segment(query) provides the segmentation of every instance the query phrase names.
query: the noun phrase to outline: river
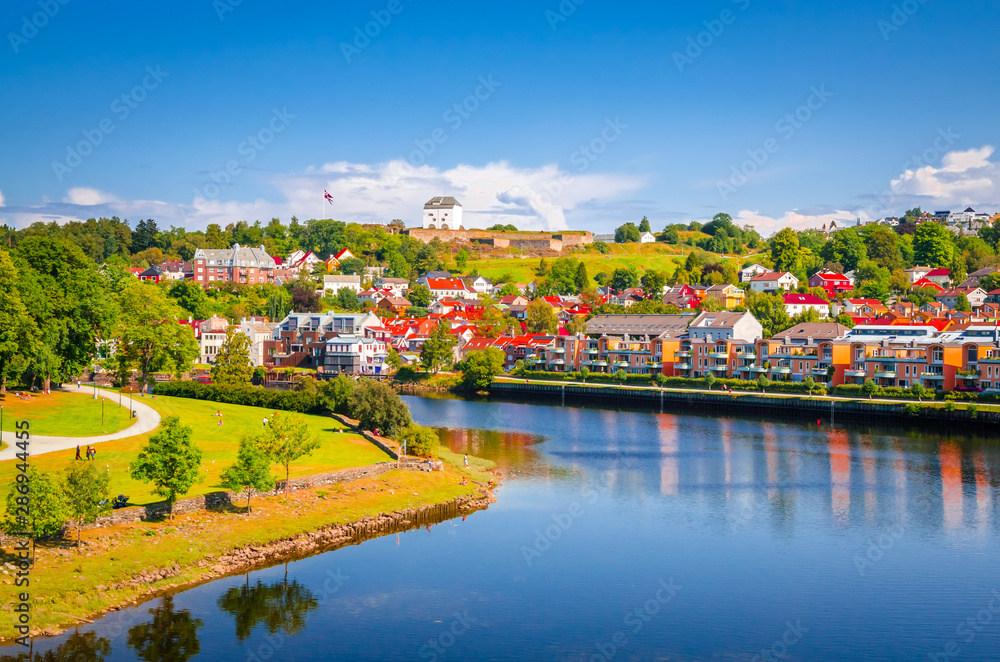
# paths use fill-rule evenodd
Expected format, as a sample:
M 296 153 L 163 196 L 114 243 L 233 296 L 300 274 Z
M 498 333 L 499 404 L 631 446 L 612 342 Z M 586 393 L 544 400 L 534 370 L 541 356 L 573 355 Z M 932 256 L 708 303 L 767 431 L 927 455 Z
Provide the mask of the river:
M 494 459 L 507 475 L 495 505 L 465 518 L 213 582 L 106 617 L 73 633 L 36 643 L 36 650 L 106 651 L 104 659 L 305 660 L 990 660 L 1000 658 L 1000 446 L 989 441 L 848 427 L 502 403 L 406 397 L 417 422 L 437 427 L 451 449 Z

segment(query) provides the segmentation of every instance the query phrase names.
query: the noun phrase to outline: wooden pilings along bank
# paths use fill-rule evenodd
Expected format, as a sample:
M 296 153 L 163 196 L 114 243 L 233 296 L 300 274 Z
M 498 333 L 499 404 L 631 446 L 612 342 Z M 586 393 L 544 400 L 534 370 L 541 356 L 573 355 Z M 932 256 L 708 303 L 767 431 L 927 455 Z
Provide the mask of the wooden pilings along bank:
M 847 423 L 917 426 L 996 436 L 1000 433 L 1000 412 L 978 411 L 975 417 L 960 407 L 950 412 L 940 407 L 923 407 L 918 417 L 909 412 L 906 404 L 865 401 L 810 398 L 803 396 L 768 397 L 763 395 L 713 392 L 625 388 L 610 386 L 582 386 L 578 385 L 495 382 L 490 387 L 491 399 L 570 406 L 575 405 L 604 408 L 678 414 L 697 412 L 722 416 L 763 417 L 813 421 L 822 420 L 828 424 Z

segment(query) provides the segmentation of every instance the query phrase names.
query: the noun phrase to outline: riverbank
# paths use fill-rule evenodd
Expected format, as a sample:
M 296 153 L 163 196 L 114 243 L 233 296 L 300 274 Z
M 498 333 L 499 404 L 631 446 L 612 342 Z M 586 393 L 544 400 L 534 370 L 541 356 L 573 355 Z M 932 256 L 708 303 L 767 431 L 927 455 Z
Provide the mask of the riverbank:
M 737 391 L 706 391 L 621 385 L 599 385 L 561 382 L 529 381 L 516 381 L 500 378 L 490 386 L 490 396 L 518 401 L 565 405 L 574 404 L 675 413 L 702 412 L 722 416 L 774 416 L 796 420 L 824 420 L 829 423 L 850 422 L 931 426 L 946 429 L 958 424 L 967 432 L 978 432 L 992 436 L 997 434 L 1000 421 L 1000 407 L 965 403 L 927 401 L 922 403 L 908 400 L 872 400 L 824 395 L 805 396 L 799 395 Z
M 32 636 L 53 636 L 65 628 L 161 595 L 192 587 L 247 568 L 278 563 L 390 533 L 415 528 L 486 508 L 494 499 L 491 487 L 471 483 L 461 485 L 465 472 L 448 464 L 441 473 L 394 470 L 373 478 L 254 500 L 251 518 L 234 506 L 180 515 L 172 521 L 148 521 L 84 530 L 82 553 L 77 553 L 75 542 L 68 539 L 39 543 L 28 589 L 34 609 L 31 620 Z M 0 627 L 0 645 L 8 644 L 15 635 L 11 605 L 19 602 L 14 596 L 27 589 L 14 586 L 16 554 L 3 552 L 0 589 L 0 603 L 5 614 Z

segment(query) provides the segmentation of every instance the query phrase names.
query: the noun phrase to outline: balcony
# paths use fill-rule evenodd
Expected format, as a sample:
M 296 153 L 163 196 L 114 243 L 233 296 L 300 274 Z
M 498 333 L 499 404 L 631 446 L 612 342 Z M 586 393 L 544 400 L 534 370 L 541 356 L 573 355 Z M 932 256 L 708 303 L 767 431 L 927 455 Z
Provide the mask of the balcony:
M 553 360 L 549 361 L 549 365 L 563 366 L 566 362 L 564 360 L 558 359 L 560 360 Z
M 776 367 L 772 369 L 772 374 L 788 375 L 792 373 L 792 368 L 788 367 Z
M 937 381 L 937 380 L 944 381 L 944 375 L 940 373 L 922 373 L 920 376 L 922 380 L 928 381 L 926 380 Z
M 599 349 L 593 348 L 595 349 L 586 349 L 582 350 L 582 353 L 587 354 L 596 355 L 600 353 Z
M 817 366 L 810 371 L 812 375 L 817 376 L 827 376 L 827 368 L 823 367 Z
M 763 374 L 769 371 L 768 369 L 761 366 L 754 365 L 749 368 L 750 372 L 755 373 Z
M 960 373 L 956 375 L 959 380 L 970 381 L 976 381 L 980 379 L 980 375 L 974 371 L 973 373 L 964 374 Z
M 752 360 L 756 360 L 757 356 L 756 353 L 737 353 L 736 355 L 738 359 Z
M 592 363 L 593 366 L 598 367 L 606 367 L 608 366 L 608 362 L 604 361 L 596 361 Z
M 679 358 L 691 358 L 692 356 L 692 352 L 688 351 L 678 351 L 680 352 L 675 352 L 675 356 Z
M 680 364 L 675 364 L 675 369 L 684 371 L 691 370 L 692 366 L 690 363 L 682 363 Z
M 995 364 L 1000 363 L 1000 356 L 989 356 L 985 357 L 978 358 L 978 363 L 984 363 Z
M 866 377 L 867 374 L 865 370 L 860 370 L 853 369 L 849 370 L 845 370 L 845 377 L 859 378 Z
M 711 352 L 709 355 L 710 358 L 717 359 L 729 359 L 729 352 Z
M 874 377 L 878 378 L 895 379 L 897 374 L 894 370 L 887 370 L 883 368 L 879 370 L 874 373 Z
M 714 365 L 716 366 L 711 366 L 710 370 L 714 372 L 726 372 L 728 369 L 726 365 Z
M 627 361 L 620 361 L 613 363 L 614 367 L 625 368 L 629 368 L 631 364 Z
M 648 363 L 644 366 L 647 368 L 658 370 L 662 369 L 663 365 L 662 363 Z
M 555 354 L 559 354 L 564 355 L 566 351 L 564 347 L 560 347 L 548 350 L 550 353 Z

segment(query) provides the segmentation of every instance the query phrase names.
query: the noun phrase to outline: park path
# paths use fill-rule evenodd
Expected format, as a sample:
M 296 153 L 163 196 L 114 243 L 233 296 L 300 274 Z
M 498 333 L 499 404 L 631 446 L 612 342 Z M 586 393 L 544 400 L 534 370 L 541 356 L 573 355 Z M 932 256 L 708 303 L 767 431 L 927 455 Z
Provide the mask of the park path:
M 133 398 L 132 407 L 136 414 L 136 421 L 131 426 L 116 433 L 85 437 L 51 436 L 31 435 L 29 450 L 31 456 L 67 450 L 74 450 L 79 445 L 83 447 L 104 442 L 128 438 L 152 431 L 160 425 L 161 418 L 158 412 L 138 399 Z M 0 438 L 9 445 L 0 452 L 0 461 L 15 459 L 17 451 L 15 432 L 0 432 Z M 80 397 L 93 397 L 93 390 L 81 390 L 64 386 L 58 390 L 68 393 L 78 393 Z M 101 390 L 96 390 L 97 395 L 117 404 L 118 393 Z

